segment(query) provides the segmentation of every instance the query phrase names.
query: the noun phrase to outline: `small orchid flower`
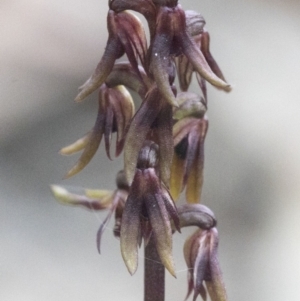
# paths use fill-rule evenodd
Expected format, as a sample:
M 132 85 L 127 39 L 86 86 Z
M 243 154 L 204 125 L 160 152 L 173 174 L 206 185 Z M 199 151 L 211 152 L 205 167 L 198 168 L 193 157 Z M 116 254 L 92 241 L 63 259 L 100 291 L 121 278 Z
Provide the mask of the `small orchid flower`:
M 139 109 L 136 113 L 130 125 L 127 135 L 124 148 L 124 170 L 125 170 L 128 182 L 131 184 L 134 176 L 140 150 L 145 140 L 150 138 L 159 144 L 158 156 L 159 158 L 159 176 L 167 187 L 169 186 L 170 168 L 172 160 L 173 152 L 172 123 L 172 106 L 163 100 L 159 90 L 154 86 L 147 94 Z
M 100 227 L 97 233 L 97 247 L 99 254 L 100 252 L 101 238 L 104 231 L 112 216 L 114 212 L 115 214 L 115 221 L 114 234 L 116 237 L 120 237 L 120 227 L 124 208 L 126 200 L 127 200 L 129 191 L 129 186 L 125 176 L 124 170 L 120 170 L 122 171 L 119 171 L 116 178 L 116 182 L 117 188 L 114 192 L 112 196 L 111 206 L 110 206 L 108 215 L 106 217 L 100 226 Z
M 193 39 L 196 46 L 202 53 L 207 63 L 211 69 L 214 74 L 219 78 L 225 82 L 225 79 L 221 70 L 210 52 L 209 46 L 210 42 L 210 37 L 208 32 L 205 27 L 205 21 L 201 14 L 193 11 L 185 11 L 186 21 L 187 30 Z M 191 61 L 183 52 L 175 59 L 179 80 L 181 91 L 187 91 L 191 82 L 193 72 L 196 71 L 197 72 Z M 205 100 L 207 99 L 205 76 L 198 72 L 197 75 L 197 79 Z
M 177 96 L 179 107 L 173 109 L 173 119 L 178 120 L 173 126 L 174 152 L 172 163 L 171 172 L 170 191 L 175 201 L 179 196 L 183 189 L 187 186 L 186 193 L 186 198 L 189 203 L 198 203 L 200 199 L 203 180 L 204 148 L 204 141 L 208 127 L 208 121 L 205 115 L 206 111 L 206 106 L 204 98 L 194 93 L 188 92 L 180 92 Z
M 184 54 L 193 67 L 194 70 L 202 77 L 210 83 L 215 86 L 226 91 L 230 91 L 230 85 L 218 77 L 211 69 L 203 54 L 188 31 L 186 21 L 186 16 L 180 5 L 174 6 L 162 6 L 158 8 L 156 32 L 151 43 L 150 48 L 151 52 L 149 69 L 163 96 L 168 101 L 173 105 L 177 106 L 175 96 L 170 87 L 170 82 L 168 73 L 171 57 Z
M 192 292 L 194 292 L 193 301 L 197 299 L 200 294 L 203 300 L 207 300 L 207 291 L 212 301 L 227 301 L 227 296 L 225 286 L 222 277 L 219 261 L 217 256 L 218 240 L 218 233 L 216 228 L 212 228 L 209 230 L 197 230 L 186 242 L 184 248 L 184 254 L 185 260 L 189 269 L 188 276 L 188 291 L 186 300 Z
M 125 131 L 133 115 L 134 109 L 133 101 L 130 94 L 124 86 L 117 86 L 113 88 L 108 88 L 104 83 L 99 90 L 99 107 L 96 122 L 92 130 L 82 138 L 78 140 L 74 143 L 62 149 L 60 154 L 69 155 L 82 150 L 83 152 L 75 166 L 66 174 L 65 178 L 68 178 L 78 173 L 90 162 L 97 150 L 104 134 L 105 142 L 105 147 L 107 155 L 111 160 L 110 150 L 111 140 L 113 131 L 117 133 L 116 150 L 115 156 L 118 156 L 123 149 L 125 136 Z
M 146 242 L 149 240 L 149 235 L 153 235 L 156 243 L 156 248 L 162 263 L 171 274 L 175 277 L 175 271 L 172 253 L 172 234 L 171 219 L 176 228 L 179 232 L 179 219 L 175 205 L 170 195 L 165 187 L 158 177 L 156 168 L 159 160 L 157 156 L 158 147 L 154 142 L 146 141 L 139 154 L 138 162 L 136 171 L 125 206 L 122 218 L 121 229 L 121 252 L 126 265 L 130 274 L 134 274 L 138 265 L 138 247 L 143 237 Z
M 128 0 L 109 0 L 109 8 L 117 13 L 121 12 L 125 10 L 132 10 L 137 12 L 143 15 L 146 19 L 147 20 L 151 37 L 154 33 L 156 24 L 155 19 L 156 21 L 156 8 L 152 0 L 134 0 L 136 1 Z
M 76 96 L 75 101 L 80 102 L 103 84 L 112 70 L 116 60 L 126 53 L 129 60 L 133 68 L 138 72 L 138 58 L 140 59 L 143 65 L 145 64 L 147 44 L 144 29 L 139 19 L 131 13 L 127 12 L 116 13 L 111 10 L 108 12 L 107 23 L 109 35 L 105 51 L 99 63 L 91 77 L 80 87 L 80 93 Z
M 175 149 L 173 159 L 171 170 L 171 175 L 170 190 L 173 198 L 176 200 L 186 185 L 186 199 L 188 203 L 198 203 L 200 199 L 203 181 L 204 151 L 204 142 L 208 127 L 208 119 L 205 117 L 202 118 L 186 117 L 176 123 L 173 128 L 174 146 Z
M 61 186 L 55 185 L 51 185 L 51 189 L 54 196 L 60 203 L 65 205 L 80 206 L 90 210 L 96 210 L 94 211 L 106 209 L 110 207 L 112 202 L 112 191 L 106 190 L 97 190 L 85 189 L 83 194 L 79 194 L 73 193 L 67 189 Z
M 116 182 L 117 188 L 115 191 L 103 190 L 99 190 L 85 189 L 84 194 L 76 194 L 71 192 L 65 188 L 57 185 L 52 185 L 51 189 L 54 196 L 59 202 L 65 205 L 80 206 L 92 211 L 97 211 L 107 209 L 110 211 L 102 223 L 97 233 L 97 249 L 100 254 L 100 249 L 101 239 L 102 235 L 114 212 L 115 212 L 115 222 L 114 233 L 116 237 L 120 237 L 120 223 L 125 203 L 128 196 L 129 187 L 124 173 L 123 171 L 119 171 L 116 178 Z

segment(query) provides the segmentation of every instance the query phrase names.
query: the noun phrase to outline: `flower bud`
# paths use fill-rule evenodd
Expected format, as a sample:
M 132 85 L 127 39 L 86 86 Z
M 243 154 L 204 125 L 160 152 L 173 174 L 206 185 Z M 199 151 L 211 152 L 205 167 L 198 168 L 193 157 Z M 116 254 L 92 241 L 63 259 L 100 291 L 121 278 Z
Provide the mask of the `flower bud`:
M 186 20 L 186 24 L 187 30 L 191 36 L 195 36 L 201 34 L 206 23 L 202 15 L 194 11 L 190 10 L 186 10 L 185 12 Z
M 204 104 L 204 98 L 194 93 L 190 92 L 180 92 L 182 93 L 178 93 L 177 98 L 176 98 L 179 105 L 179 107 L 178 108 L 174 108 L 173 113 L 173 118 L 179 120 L 184 118 L 185 117 L 191 117 L 202 118 L 204 115 L 206 111 L 206 107 Z

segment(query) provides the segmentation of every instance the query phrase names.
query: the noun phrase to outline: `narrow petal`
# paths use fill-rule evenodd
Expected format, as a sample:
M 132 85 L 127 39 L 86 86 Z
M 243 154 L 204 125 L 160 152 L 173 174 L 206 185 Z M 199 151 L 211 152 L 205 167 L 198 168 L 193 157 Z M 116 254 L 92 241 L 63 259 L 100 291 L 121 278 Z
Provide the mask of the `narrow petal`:
M 123 44 L 129 60 L 138 74 L 139 71 L 137 61 L 137 56 L 140 59 L 142 66 L 145 66 L 146 59 L 147 45 L 147 41 L 144 29 L 142 24 L 138 17 L 127 11 L 117 14 L 119 26 L 118 35 L 120 39 Z
M 196 300 L 199 294 L 200 294 L 204 301 L 206 298 L 206 292 L 203 283 L 207 273 L 207 269 L 209 268 L 209 237 L 206 235 L 207 231 L 197 230 L 194 234 L 189 237 L 185 243 L 184 248 L 184 254 L 185 260 L 189 269 L 188 274 L 189 288 L 187 297 L 191 294 L 192 290 L 194 291 L 193 300 L 194 301 Z
M 208 120 L 206 117 L 199 120 L 197 131 L 198 137 L 198 143 L 195 155 L 193 158 L 193 164 L 191 170 L 187 165 L 186 172 L 188 177 L 187 181 L 186 196 L 188 203 L 196 203 L 200 202 L 201 192 L 202 192 L 203 180 L 204 156 L 204 142 L 205 138 L 208 128 Z
M 182 46 L 183 52 L 188 58 L 194 67 L 194 68 L 203 78 L 216 87 L 224 90 L 225 91 L 229 92 L 231 89 L 230 85 L 218 77 L 211 69 L 204 56 L 200 50 L 190 36 L 186 33 L 182 33 L 182 34 L 176 37 L 180 42 Z
M 173 220 L 174 224 L 176 230 L 181 233 L 180 225 L 180 221 L 179 216 L 177 211 L 177 207 L 168 189 L 165 187 L 163 183 L 160 183 L 161 186 L 163 199 L 167 210 L 171 219 Z
M 150 71 L 153 76 L 159 90 L 164 99 L 169 102 L 173 106 L 178 106 L 174 93 L 171 87 L 170 78 L 170 69 L 173 63 L 171 61 L 170 56 L 171 48 L 173 40 L 173 32 L 172 21 L 167 9 L 163 7 L 164 8 L 160 8 L 160 12 L 157 18 L 157 22 L 156 34 L 150 47 L 151 51 L 150 64 Z
M 143 240 L 144 242 L 144 246 L 145 248 L 148 244 L 152 235 L 152 228 L 150 223 L 149 220 L 142 217 L 141 220 L 141 239 L 142 237 L 139 247 L 141 247 L 141 244 Z
M 163 200 L 169 215 L 173 222 L 176 230 L 180 233 L 181 233 L 180 224 L 180 220 L 178 214 L 177 209 L 172 198 L 171 199 L 171 195 L 166 191 L 166 192 L 163 196 Z
M 100 144 L 102 137 L 103 134 L 104 118 L 105 117 L 102 111 L 101 105 L 99 103 L 99 109 L 98 114 L 95 125 L 91 133 L 89 141 L 86 146 L 83 152 L 78 161 L 72 169 L 68 171 L 64 178 L 69 178 L 73 176 L 79 172 L 90 162 L 97 150 Z M 102 91 L 99 92 L 102 93 Z
M 133 275 L 137 269 L 138 263 L 138 248 L 139 240 L 141 229 L 140 222 L 140 218 L 142 207 L 142 200 L 140 196 L 139 197 L 140 192 L 141 178 L 142 176 L 141 171 L 137 171 L 127 201 L 126 201 L 122 217 L 121 228 L 120 240 L 121 248 L 121 253 L 126 266 L 130 274 Z
M 138 65 L 138 56 L 136 52 L 136 48 L 133 45 L 130 40 L 131 39 L 128 32 L 124 32 L 123 30 L 120 30 L 119 37 L 129 61 L 136 73 L 138 74 L 139 70 Z
M 105 81 L 107 77 L 111 71 L 114 65 L 116 59 L 120 57 L 124 52 L 123 47 L 119 39 L 115 37 L 109 38 L 106 46 L 105 51 L 100 61 L 91 77 L 79 88 L 80 90 L 79 94 L 76 96 L 75 101 L 80 102 L 90 94 L 100 87 Z
M 224 81 L 225 81 L 224 75 L 223 74 L 218 65 L 214 59 L 210 52 L 209 46 L 210 42 L 210 36 L 207 30 L 204 30 L 201 36 L 201 50 L 207 62 L 211 68 L 214 73 L 221 79 Z
M 198 127 L 197 125 L 190 128 L 190 133 L 187 138 L 188 144 L 185 161 L 185 170 L 183 180 L 183 185 L 185 186 L 187 182 L 188 178 L 190 178 L 190 174 L 192 169 L 194 169 L 194 165 L 199 151 L 199 143 L 202 141 L 199 141 L 200 137 L 200 133 L 198 131 Z
M 201 285 L 198 290 L 200 295 L 203 300 L 204 301 L 208 300 L 207 299 L 207 293 L 205 288 L 204 285 Z
M 199 86 L 202 92 L 204 100 L 203 104 L 207 107 L 207 91 L 206 82 L 204 78 L 203 79 L 199 73 L 197 73 L 196 76 L 198 83 Z
M 206 236 L 205 234 L 199 236 L 198 241 L 199 239 L 199 243 L 196 250 L 194 250 L 197 255 L 194 264 L 193 279 L 194 277 L 194 290 L 198 293 L 200 293 L 200 290 L 202 286 L 208 267 L 209 263 L 209 240 Z
M 188 270 L 188 291 L 185 300 L 186 301 L 192 292 L 194 287 L 193 274 L 193 259 L 191 255 L 192 246 L 196 243 L 195 239 L 192 238 L 196 235 L 194 234 L 186 240 L 184 244 L 183 253 L 184 253 L 184 257 Z
M 178 78 L 181 91 L 187 91 L 190 85 L 192 79 L 192 75 L 194 70 L 193 66 L 185 55 L 182 54 L 176 58 L 175 62 L 176 62 Z
M 193 204 L 199 203 L 201 195 L 203 183 L 203 169 L 204 157 L 203 144 L 198 150 L 198 158 L 192 162 L 192 167 L 187 173 L 186 194 L 186 199 L 188 203 Z
M 81 206 L 90 210 L 100 210 L 108 208 L 111 204 L 112 200 L 112 193 L 111 191 L 107 191 L 107 193 L 103 195 L 101 199 L 93 198 L 88 197 L 84 195 L 75 194 L 70 192 L 66 189 L 60 186 L 56 185 L 51 185 L 51 189 L 54 196 L 59 202 L 65 205 Z
M 155 29 L 156 13 L 156 9 L 152 1 L 150 0 L 134 0 L 136 1 L 128 0 L 110 0 L 109 3 L 109 7 L 116 12 L 120 12 L 126 10 L 132 10 L 140 13 L 145 17 L 148 22 L 151 36 L 154 34 Z
M 134 104 L 131 95 L 125 87 L 120 85 L 110 89 L 110 104 L 112 108 L 114 116 L 113 122 L 113 126 L 116 127 L 117 134 L 116 149 L 115 155 L 116 157 L 120 154 L 123 149 L 125 138 L 125 134 L 127 130 L 134 112 Z
M 172 127 L 173 123 L 172 118 L 172 105 L 166 104 L 161 110 L 157 119 L 158 125 L 159 123 L 157 130 L 158 134 L 159 154 L 159 174 L 162 181 L 167 187 L 169 187 L 170 175 L 170 170 L 172 161 L 173 153 L 173 146 Z
M 125 205 L 122 218 L 121 227 L 120 241 L 121 245 L 121 253 L 126 266 L 130 274 L 133 275 L 137 269 L 138 263 L 138 248 L 140 233 L 140 213 L 139 209 L 141 209 L 141 200 L 133 197 L 129 196 Z
M 149 93 L 146 98 L 141 105 L 139 109 L 136 113 L 131 123 L 126 139 L 124 149 L 124 168 L 129 185 L 131 183 L 134 175 L 138 157 L 139 152 L 144 142 L 152 124 L 158 115 L 161 108 L 160 95 L 157 89 L 152 89 Z
M 125 131 L 129 125 L 132 118 L 134 114 L 135 108 L 133 100 L 130 93 L 128 91 L 124 86 L 118 86 L 117 89 L 120 93 L 122 96 L 122 101 L 119 101 L 122 114 L 123 114 L 124 124 L 122 131 L 120 132 L 120 136 L 123 137 Z
M 70 155 L 80 151 L 85 148 L 88 143 L 89 143 L 91 132 L 88 132 L 85 136 L 79 139 L 73 143 L 65 147 L 60 150 L 60 154 L 65 155 Z
M 97 249 L 100 255 L 101 251 L 101 238 L 103 233 L 106 228 L 108 223 L 109 223 L 110 219 L 116 208 L 118 204 L 119 200 L 117 193 L 114 193 L 113 197 L 112 198 L 112 204 L 106 217 L 102 223 L 99 229 L 98 229 L 96 242 L 97 244 Z
M 121 196 L 117 206 L 115 210 L 115 214 L 114 218 L 115 222 L 114 226 L 113 231 L 115 237 L 120 238 L 121 226 L 122 218 L 125 205 L 126 200 L 127 200 L 128 195 L 127 191 L 126 193 L 122 198 Z
M 175 146 L 181 142 L 183 138 L 184 138 L 190 133 L 190 129 L 196 124 L 199 122 L 199 119 L 191 117 L 186 117 L 175 123 L 175 124 L 173 127 L 173 132 L 174 146 Z
M 163 264 L 170 273 L 172 275 L 175 277 L 175 268 L 173 260 L 172 251 L 172 230 L 168 212 L 166 208 L 165 204 L 158 179 L 155 173 L 154 169 L 145 169 L 143 172 L 145 182 L 148 188 L 146 192 L 143 196 L 144 203 L 146 207 L 147 213 L 152 227 L 153 233 L 155 239 L 157 251 Z
M 185 300 L 187 300 L 191 293 L 194 291 L 193 300 L 194 301 L 196 300 L 199 294 L 200 294 L 204 301 L 206 298 L 206 292 L 200 280 L 205 276 L 201 275 L 201 267 L 199 267 L 199 273 L 197 273 L 198 267 L 195 263 L 198 257 L 198 263 L 208 265 L 208 261 L 205 260 L 203 252 L 201 252 L 199 257 L 198 251 L 199 253 L 200 240 L 202 231 L 197 230 L 196 232 L 189 237 L 186 241 L 184 245 L 184 256 L 188 269 L 188 291 Z
M 218 242 L 218 233 L 216 228 L 212 228 L 210 231 L 211 235 L 210 250 L 210 269 L 211 281 L 206 281 L 206 286 L 209 294 L 212 301 L 227 301 L 227 295 L 224 282 L 222 276 L 222 274 L 217 254 Z
M 163 264 L 172 276 L 176 277 L 175 274 L 175 268 L 172 253 L 172 232 L 168 214 L 163 201 L 161 197 L 157 195 L 155 197 L 151 194 L 149 194 L 144 196 L 145 203 L 150 220 L 153 232 L 155 238 L 157 251 Z
M 155 81 L 160 91 L 163 98 L 169 103 L 173 106 L 176 107 L 178 106 L 175 95 L 171 87 L 169 79 L 169 75 L 167 71 L 169 67 L 169 58 L 168 60 L 169 55 L 165 55 L 162 59 L 158 54 L 158 53 L 162 53 L 162 50 L 155 50 L 154 57 L 157 55 L 157 58 L 153 59 L 151 65 L 151 71 L 153 75 Z M 163 40 L 167 39 L 169 38 L 164 37 Z M 162 46 L 165 47 L 167 46 Z
M 116 98 L 111 98 L 110 102 L 113 112 L 113 131 L 116 131 L 117 135 L 116 144 L 116 149 L 115 156 L 117 157 L 120 153 L 122 151 L 122 147 L 120 150 L 120 142 L 124 136 L 124 132 L 126 127 L 121 105 L 121 103 L 123 99 L 119 98 L 115 99 Z
M 106 109 L 105 118 L 105 126 L 104 134 L 105 144 L 105 148 L 107 156 L 111 161 L 112 159 L 110 153 L 110 148 L 112 136 L 113 127 L 114 113 L 111 105 L 109 104 L 108 104 Z
M 112 191 L 108 190 L 92 189 L 85 189 L 84 191 L 86 196 L 90 198 L 99 199 L 100 199 L 112 193 Z

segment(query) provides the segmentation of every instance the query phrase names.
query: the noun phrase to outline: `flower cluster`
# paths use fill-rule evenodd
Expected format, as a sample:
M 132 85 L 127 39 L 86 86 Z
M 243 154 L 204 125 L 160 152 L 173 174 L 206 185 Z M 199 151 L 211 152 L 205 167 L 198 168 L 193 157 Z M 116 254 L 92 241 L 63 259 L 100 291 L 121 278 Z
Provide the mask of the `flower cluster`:
M 217 88 L 228 92 L 231 88 L 210 52 L 209 44 L 210 40 L 203 16 L 193 11 L 184 11 L 177 0 L 110 0 L 107 21 L 109 36 L 104 53 L 92 76 L 80 87 L 80 91 L 74 100 L 81 101 L 93 92 L 98 90 L 99 109 L 94 127 L 82 138 L 61 150 L 62 154 L 68 155 L 83 150 L 79 160 L 65 177 L 70 177 L 78 173 L 90 162 L 97 150 L 103 137 L 107 156 L 111 159 L 110 153 L 112 136 L 116 132 L 115 157 L 124 152 L 124 169 L 117 174 L 117 189 L 113 192 L 100 190 L 96 191 L 87 190 L 84 195 L 76 195 L 59 186 L 51 186 L 55 197 L 65 204 L 80 205 L 92 210 L 108 209 L 109 213 L 99 228 L 97 236 L 97 246 L 100 253 L 101 235 L 114 212 L 115 214 L 114 236 L 120 237 L 121 253 L 130 274 L 135 273 L 138 265 L 138 249 L 143 243 L 146 248 L 150 240 L 154 241 L 159 259 L 166 269 L 175 277 L 175 268 L 172 253 L 172 235 L 183 227 L 198 226 L 198 230 L 187 242 L 184 248 L 184 254 L 189 270 L 189 286 L 188 297 L 194 290 L 194 300 L 200 295 L 206 300 L 206 289 L 213 301 L 227 300 L 226 294 L 217 257 L 217 239 L 216 221 L 212 212 L 206 207 L 199 204 L 203 182 L 204 152 L 204 142 L 208 127 L 206 82 Z M 135 113 L 133 101 L 127 89 L 135 91 L 143 100 Z M 144 27 L 133 12 L 138 12 L 144 16 L 148 24 L 150 36 L 147 41 Z M 188 91 L 195 72 L 200 88 L 200 95 Z M 174 202 L 185 188 L 187 205 L 177 205 Z M 179 81 L 180 93 L 174 83 L 177 76 Z M 116 62 L 125 55 L 128 61 Z

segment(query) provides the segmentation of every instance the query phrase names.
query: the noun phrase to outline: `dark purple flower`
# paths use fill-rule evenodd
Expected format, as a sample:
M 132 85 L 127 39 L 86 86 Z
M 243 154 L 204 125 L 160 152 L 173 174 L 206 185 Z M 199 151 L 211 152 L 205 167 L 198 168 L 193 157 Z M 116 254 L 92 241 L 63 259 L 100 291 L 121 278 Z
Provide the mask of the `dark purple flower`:
M 170 273 L 175 276 L 175 271 L 172 253 L 172 229 L 171 220 L 174 224 L 176 229 L 179 231 L 179 220 L 176 207 L 168 191 L 157 175 L 156 169 L 158 161 L 157 153 L 158 147 L 154 142 L 146 141 L 139 154 L 138 162 L 136 171 L 125 206 L 122 218 L 121 227 L 121 251 L 123 258 L 128 270 L 131 274 L 135 273 L 138 265 L 138 248 L 143 238 L 146 244 L 149 239 L 149 235 L 153 235 L 156 243 L 157 251 L 163 264 Z
M 227 296 L 217 255 L 218 241 L 218 233 L 216 227 L 209 230 L 197 230 L 186 242 L 184 248 L 184 254 L 185 260 L 189 269 L 188 274 L 188 291 L 186 300 L 192 292 L 194 292 L 193 301 L 195 301 L 200 293 L 203 300 L 206 300 L 206 293 L 207 291 L 212 301 L 227 301 Z
M 65 178 L 68 178 L 80 172 L 90 161 L 92 159 L 98 148 L 104 134 L 106 152 L 108 157 L 111 158 L 110 153 L 110 148 L 112 135 L 113 131 L 117 133 L 116 146 L 116 150 L 115 155 L 118 156 L 123 149 L 125 136 L 125 131 L 129 124 L 134 112 L 134 105 L 130 94 L 124 86 L 117 86 L 113 88 L 108 88 L 104 83 L 99 90 L 99 106 L 97 118 L 94 126 L 92 130 L 82 138 L 78 140 L 74 143 L 62 149 L 60 154 L 69 155 L 82 150 L 83 152 L 75 166 L 66 174 Z
M 158 9 L 156 31 L 150 45 L 149 53 L 150 61 L 149 69 L 163 97 L 171 104 L 176 106 L 176 101 L 175 96 L 170 86 L 170 81 L 168 71 L 170 67 L 172 56 L 174 57 L 182 54 L 185 55 L 189 62 L 200 76 L 213 85 L 226 91 L 230 91 L 230 85 L 218 77 L 212 70 L 200 49 L 187 29 L 186 16 L 180 5 L 174 6 L 160 6 Z M 178 1 L 172 1 L 175 3 Z
M 76 96 L 75 101 L 81 101 L 103 84 L 113 68 L 116 60 L 122 56 L 125 52 L 135 72 L 139 72 L 138 65 L 138 58 L 144 64 L 145 64 L 147 45 L 144 29 L 141 23 L 137 17 L 131 13 L 127 12 L 114 13 L 111 9 L 108 13 L 107 24 L 109 35 L 105 51 L 99 63 L 91 77 L 80 87 L 80 93 Z
M 206 116 L 205 118 L 206 107 L 204 98 L 194 93 L 188 92 L 181 92 L 176 96 L 180 107 L 174 108 L 173 117 L 177 121 L 173 127 L 173 134 L 175 151 L 174 152 L 171 170 L 170 191 L 175 201 L 186 186 L 186 198 L 189 203 L 198 203 L 200 200 L 203 178 L 204 150 L 204 141 L 208 124 Z
M 187 30 L 193 39 L 196 46 L 202 53 L 207 63 L 211 69 L 214 74 L 219 78 L 225 82 L 225 79 L 218 65 L 215 60 L 211 54 L 209 49 L 210 39 L 209 34 L 205 27 L 205 21 L 201 14 L 193 11 L 185 11 L 186 18 L 186 22 Z M 203 94 L 205 102 L 207 98 L 206 91 L 206 84 L 205 80 L 207 80 L 194 66 L 188 56 L 182 53 L 175 59 L 179 80 L 180 87 L 182 91 L 187 91 L 191 82 L 193 72 L 197 71 L 197 76 L 198 82 Z
M 169 186 L 170 169 L 173 153 L 172 122 L 172 106 L 163 100 L 159 90 L 154 86 L 147 94 L 145 99 L 132 120 L 127 135 L 124 148 L 124 158 L 125 170 L 128 181 L 130 184 L 132 181 L 134 176 L 140 150 L 142 147 L 146 139 L 150 139 L 156 142 L 159 146 L 158 152 L 159 162 L 159 176 L 165 185 Z

